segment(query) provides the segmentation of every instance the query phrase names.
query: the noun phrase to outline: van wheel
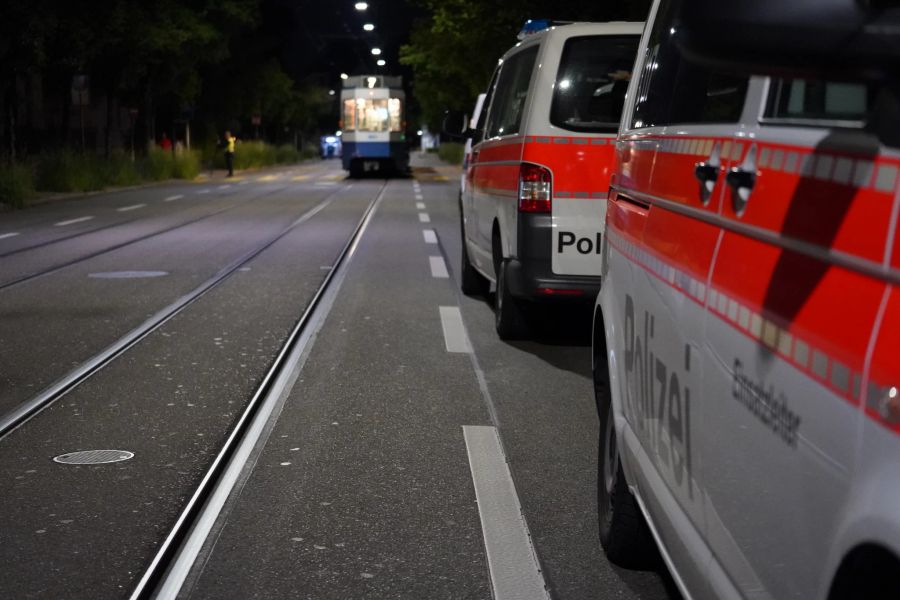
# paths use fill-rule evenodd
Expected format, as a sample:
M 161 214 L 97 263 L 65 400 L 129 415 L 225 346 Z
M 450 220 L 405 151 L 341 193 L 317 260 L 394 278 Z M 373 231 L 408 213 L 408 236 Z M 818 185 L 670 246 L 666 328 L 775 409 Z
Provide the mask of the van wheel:
M 495 303 L 495 325 L 499 337 L 504 340 L 519 339 L 527 335 L 527 326 L 523 309 L 520 302 L 509 293 L 507 282 L 507 260 L 501 259 L 497 276 L 497 287 Z
M 620 566 L 630 568 L 643 568 L 651 566 L 656 555 L 654 540 L 635 499 L 629 491 L 621 464 L 609 390 L 608 366 L 606 356 L 595 359 L 594 372 L 594 385 L 600 425 L 598 464 L 598 513 L 600 542 L 609 560 Z
M 463 222 L 461 217 L 460 221 L 461 235 L 461 279 L 460 284 L 462 292 L 467 295 L 486 295 L 489 290 L 489 281 L 477 271 L 472 264 L 468 256 L 467 247 Z

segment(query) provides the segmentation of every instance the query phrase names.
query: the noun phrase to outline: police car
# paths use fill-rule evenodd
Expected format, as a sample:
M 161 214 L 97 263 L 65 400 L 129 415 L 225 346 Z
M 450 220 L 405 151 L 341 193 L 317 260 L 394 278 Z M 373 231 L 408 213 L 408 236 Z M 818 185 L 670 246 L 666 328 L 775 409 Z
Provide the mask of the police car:
M 482 129 L 476 132 L 462 196 L 462 290 L 468 294 L 486 293 L 491 281 L 497 282 L 496 327 L 501 338 L 516 338 L 528 333 L 522 303 L 535 300 L 579 299 L 592 302 L 599 287 L 599 247 L 613 155 L 613 143 L 642 27 L 640 23 L 573 24 L 553 26 L 546 22 L 528 22 L 520 42 L 502 57 L 488 88 Z
M 621 122 L 608 206 L 601 290 L 596 304 L 593 347 L 595 392 L 600 420 L 598 503 L 601 541 L 610 559 L 626 565 L 641 562 L 655 541 L 686 598 L 900 598 L 900 301 L 900 237 L 896 232 L 900 210 L 900 52 L 897 11 L 851 0 L 794 1 L 788 10 L 782 0 L 684 1 L 655 0 L 641 43 Z

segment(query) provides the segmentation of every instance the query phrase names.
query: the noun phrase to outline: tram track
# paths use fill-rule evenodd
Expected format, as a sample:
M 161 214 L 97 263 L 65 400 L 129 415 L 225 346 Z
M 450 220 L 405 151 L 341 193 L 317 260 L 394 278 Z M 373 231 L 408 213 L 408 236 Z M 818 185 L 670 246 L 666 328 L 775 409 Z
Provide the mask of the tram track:
M 354 230 L 283 344 L 268 370 L 196 489 L 132 592 L 130 600 L 177 598 L 194 567 L 230 495 L 239 481 L 254 450 L 264 437 L 266 427 L 283 395 L 289 392 L 302 362 L 301 358 L 318 328 L 324 321 L 346 273 L 346 268 L 388 188 L 385 181 L 376 196 L 369 204 Z
M 80 263 L 106 254 L 203 221 L 237 209 L 250 202 L 276 194 L 285 190 L 288 186 L 283 186 L 276 189 L 245 198 L 228 206 L 175 225 L 109 246 L 35 272 L 26 274 L 4 282 L 0 282 L 0 292 L 51 274 Z M 132 219 L 103 227 L 30 247 L 28 250 L 39 249 L 57 243 L 135 222 L 140 219 Z M 13 254 L 26 251 L 22 249 L 7 254 Z
M 243 266 L 255 258 L 327 207 L 334 199 L 351 188 L 354 184 L 348 184 L 332 192 L 277 233 L 258 244 L 219 270 L 210 278 L 155 313 L 139 325 L 101 351 L 82 363 L 31 398 L 0 417 L 0 440 L 53 404 L 83 382 L 98 372 L 207 293 L 226 281 Z

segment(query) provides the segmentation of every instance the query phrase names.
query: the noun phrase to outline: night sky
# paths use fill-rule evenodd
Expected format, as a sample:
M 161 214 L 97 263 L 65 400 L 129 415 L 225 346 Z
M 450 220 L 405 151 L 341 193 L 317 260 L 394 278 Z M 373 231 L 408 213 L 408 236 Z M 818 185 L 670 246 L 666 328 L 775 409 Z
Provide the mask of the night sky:
M 421 9 L 413 8 L 404 0 L 368 0 L 368 10 L 359 11 L 354 8 L 357 0 L 268 0 L 264 5 L 264 26 L 277 36 L 283 45 L 281 59 L 286 70 L 297 80 L 311 80 L 326 86 L 336 88 L 340 86 L 339 74 L 343 72 L 350 74 L 381 73 L 388 75 L 403 75 L 408 84 L 410 71 L 398 63 L 399 47 L 407 42 L 414 19 L 423 15 Z M 373 23 L 376 29 L 370 33 L 363 30 L 363 23 Z M 384 53 L 379 57 L 373 56 L 370 51 L 373 47 L 380 47 Z M 383 58 L 388 63 L 383 67 L 375 66 L 377 58 Z

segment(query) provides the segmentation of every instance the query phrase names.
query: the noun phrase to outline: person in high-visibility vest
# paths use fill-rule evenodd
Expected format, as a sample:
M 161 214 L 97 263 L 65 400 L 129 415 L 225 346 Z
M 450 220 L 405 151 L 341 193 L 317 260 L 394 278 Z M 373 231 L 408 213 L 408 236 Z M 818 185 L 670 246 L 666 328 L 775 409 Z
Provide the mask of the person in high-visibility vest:
M 226 167 L 228 170 L 228 177 L 232 177 L 234 168 L 234 155 L 237 138 L 232 135 L 230 131 L 226 131 L 224 137 L 225 157 Z

